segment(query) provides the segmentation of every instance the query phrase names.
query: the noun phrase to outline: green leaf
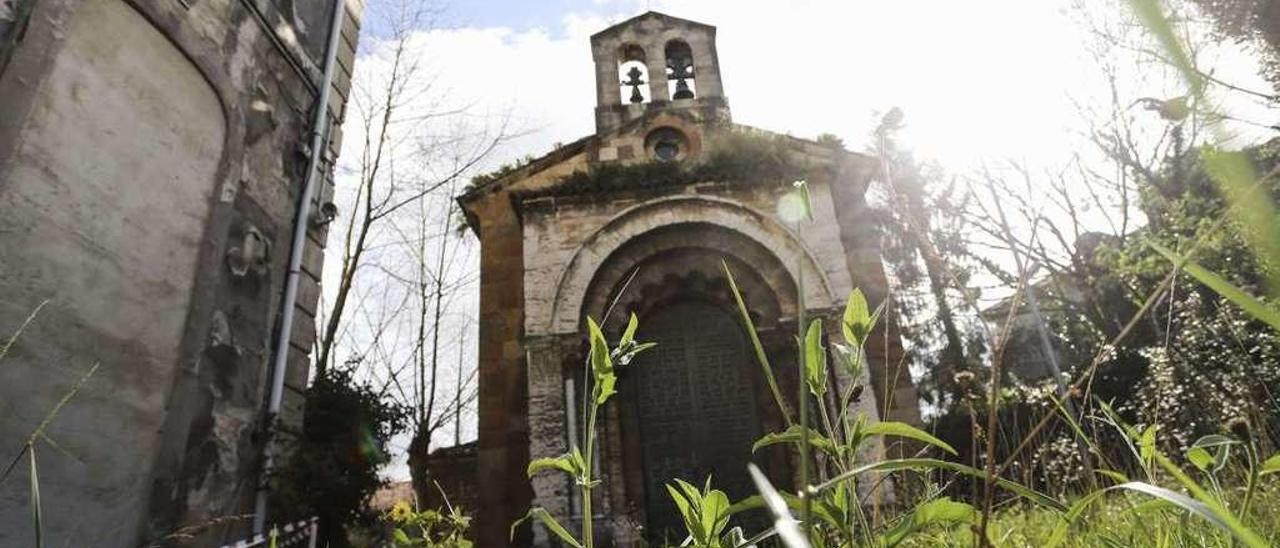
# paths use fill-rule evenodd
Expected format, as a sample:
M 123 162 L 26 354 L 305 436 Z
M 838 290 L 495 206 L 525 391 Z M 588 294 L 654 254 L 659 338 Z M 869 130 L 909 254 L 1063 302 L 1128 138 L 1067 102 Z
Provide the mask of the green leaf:
M 1138 446 L 1140 450 L 1140 454 L 1143 461 L 1147 463 L 1151 463 L 1156 447 L 1156 442 L 1157 424 L 1152 424 L 1146 428 L 1138 438 Z
M 670 496 L 675 503 L 685 524 L 688 535 L 697 542 L 705 542 L 707 532 L 703 529 L 699 513 L 694 503 L 700 500 L 700 494 L 693 488 L 694 496 L 687 496 L 692 486 L 681 480 L 674 480 L 680 485 L 681 491 L 669 484 L 665 486 Z
M 701 515 L 703 527 L 706 532 L 708 542 L 720 535 L 722 530 L 727 526 L 729 515 L 727 511 L 730 505 L 727 495 L 719 490 L 710 490 L 704 497 L 702 502 Z
M 794 425 L 780 433 L 769 433 L 762 437 L 753 444 L 752 449 L 753 453 L 764 447 L 782 443 L 791 443 L 798 444 L 802 443 L 804 426 Z M 838 446 L 831 440 L 810 428 L 808 435 L 808 440 L 810 445 L 833 456 L 838 456 Z
M 1236 445 L 1241 443 L 1236 440 L 1226 436 L 1215 434 L 1208 435 L 1203 436 L 1195 441 L 1192 445 L 1192 447 L 1213 447 L 1227 445 Z
M 862 432 L 866 435 L 897 436 L 916 440 L 942 449 L 954 455 L 958 454 L 955 449 L 945 442 L 919 429 L 905 423 L 889 421 L 883 421 L 870 424 Z
M 1131 480 L 1124 474 L 1119 472 L 1107 469 L 1095 469 L 1095 473 L 1108 478 L 1118 483 L 1125 483 Z
M 583 548 L 583 545 L 576 539 L 552 516 L 543 508 L 539 507 L 531 507 L 528 511 L 525 516 L 513 522 L 510 528 L 510 538 L 513 539 L 518 526 L 524 522 L 534 518 L 538 519 L 547 529 L 567 544 L 575 548 Z
M 820 319 L 814 319 L 810 324 L 805 337 L 805 379 L 811 393 L 820 398 L 826 393 L 827 385 L 827 362 L 825 350 L 822 346 L 822 331 Z
M 813 213 L 812 202 L 807 182 L 803 180 L 794 181 L 794 186 L 797 188 L 801 198 L 804 211 L 805 219 L 811 221 L 813 220 Z
M 593 373 L 598 377 L 602 375 L 613 373 L 612 362 L 607 342 L 600 328 L 593 318 L 587 317 L 588 327 L 591 348 L 590 348 Z
M 1259 471 L 1259 475 L 1265 475 L 1280 472 L 1280 453 L 1279 453 L 1266 459 L 1261 465 Z
M 862 372 L 864 360 L 864 354 L 862 348 L 837 342 L 832 344 L 838 363 L 854 382 L 858 382 L 862 377 Z
M 625 346 L 621 346 L 615 350 L 616 360 L 616 366 L 626 366 L 639 354 L 658 345 L 656 342 L 638 343 L 631 341 Z
M 1183 47 L 1176 31 L 1165 16 L 1163 11 L 1162 4 L 1159 0 L 1130 0 L 1130 4 L 1144 25 L 1155 37 L 1168 56 L 1168 62 L 1180 71 L 1183 77 L 1192 88 L 1192 93 L 1198 96 L 1203 92 L 1204 82 L 1199 71 L 1195 69 L 1191 58 Z
M 863 293 L 860 288 L 856 288 L 849 294 L 842 320 L 842 329 L 846 344 L 854 346 L 861 346 L 865 340 L 867 333 L 866 328 L 870 321 L 870 314 L 867 302 Z
M 1182 265 L 1182 269 L 1190 274 L 1203 284 L 1243 309 L 1246 313 L 1280 331 L 1280 312 L 1237 288 L 1225 279 L 1178 254 L 1154 242 L 1147 244 L 1175 264 Z
M 902 520 L 892 529 L 887 533 L 883 539 L 886 545 L 892 547 L 903 541 L 912 533 L 920 530 L 931 525 L 949 523 L 973 523 L 979 513 L 970 505 L 944 497 L 925 502 L 916 506 L 910 516 Z
M 531 478 L 537 473 L 544 470 L 561 470 L 577 478 L 583 474 L 582 460 L 580 455 L 575 456 L 574 452 L 570 452 L 557 457 L 549 457 L 536 459 L 530 462 L 527 468 L 527 476 Z
M 410 545 L 411 541 L 407 534 L 403 530 L 399 528 L 395 528 L 393 532 L 393 536 L 396 542 L 400 544 L 406 545 Z
M 1188 452 L 1188 459 L 1200 458 L 1200 453 L 1210 457 L 1210 463 L 1214 473 L 1219 472 L 1225 467 L 1229 460 L 1231 446 L 1240 444 L 1241 442 L 1223 435 L 1212 434 L 1201 437 L 1194 442 Z M 1207 468 L 1196 464 L 1202 470 L 1207 471 Z M 1196 452 L 1198 457 L 1192 457 L 1191 452 Z
M 1189 461 L 1201 471 L 1208 471 L 1209 467 L 1213 464 L 1214 458 L 1207 450 L 1201 447 L 1192 447 L 1187 451 L 1186 455 Z
M 614 372 L 613 364 L 607 342 L 600 328 L 592 318 L 588 317 L 588 328 L 590 340 L 590 357 L 595 385 L 593 389 L 595 402 L 601 405 L 605 403 L 611 395 L 615 394 L 616 376 Z
M 624 347 L 633 341 L 635 333 L 638 327 L 638 320 L 635 314 L 630 313 L 628 324 L 619 342 L 619 347 Z

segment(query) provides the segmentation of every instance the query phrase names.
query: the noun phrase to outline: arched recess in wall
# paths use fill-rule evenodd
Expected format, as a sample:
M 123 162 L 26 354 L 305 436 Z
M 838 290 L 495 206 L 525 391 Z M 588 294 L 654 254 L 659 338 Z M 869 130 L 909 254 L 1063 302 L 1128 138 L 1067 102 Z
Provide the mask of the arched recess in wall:
M 42 318 L 43 327 L 28 333 L 32 341 L 57 341 L 56 364 L 37 353 L 9 360 L 0 371 L 0 387 L 21 387 L 25 397 L 17 398 L 0 388 L 0 399 L 11 403 L 12 416 L 43 416 L 87 364 L 101 362 L 99 372 L 75 397 L 83 406 L 81 421 L 59 421 L 51 435 L 72 444 L 77 457 L 100 468 L 92 474 L 68 459 L 41 461 L 41 475 L 48 493 L 56 493 L 60 511 L 45 515 L 48 532 L 79 531 L 103 535 L 76 539 L 54 538 L 55 543 L 136 546 L 134 526 L 145 516 L 150 495 L 150 469 L 174 378 L 181 366 L 180 349 L 228 129 L 222 104 L 213 87 L 189 58 L 141 13 L 122 0 L 84 0 L 63 30 L 65 39 L 51 66 L 0 185 L 0 295 L 14 298 L 0 308 L 0 324 L 16 325 L 32 300 L 55 299 Z M 25 501 L 0 501 L 0 545 L 30 545 L 23 536 L 31 527 L 23 520 Z M 0 422 L 0 440 L 17 438 L 25 424 Z
M 557 285 L 548 317 L 530 315 L 526 327 L 531 334 L 576 332 L 580 325 L 580 316 L 589 286 L 604 262 L 614 251 L 635 237 L 660 227 L 684 223 L 699 223 L 722 227 L 756 243 L 783 265 L 792 280 L 798 279 L 797 258 L 804 264 L 804 288 L 807 307 L 823 307 L 839 305 L 839 300 L 830 289 L 831 284 L 813 256 L 795 236 L 771 218 L 750 208 L 726 199 L 707 196 L 679 196 L 650 201 L 621 212 L 590 236 L 575 253 Z
M 668 84 L 668 96 L 672 100 L 692 99 L 696 97 L 697 91 L 695 80 L 696 72 L 691 48 L 685 41 L 678 39 L 668 41 L 664 48 L 665 67 Z
M 618 73 L 620 77 L 620 96 L 624 104 L 636 104 L 649 103 L 653 99 L 650 95 L 649 81 L 650 77 L 644 49 L 634 44 L 625 44 L 620 48 L 618 62 Z
M 643 315 L 652 309 L 679 297 L 678 293 L 688 290 L 706 294 L 726 303 L 733 302 L 723 271 L 722 262 L 729 267 L 753 316 L 771 325 L 783 317 L 794 317 L 798 306 L 794 283 L 782 262 L 764 246 L 734 230 L 710 223 L 678 223 L 657 228 L 633 238 L 611 253 L 596 272 L 583 298 L 581 316 L 591 315 L 610 328 L 624 325 L 628 313 Z M 602 317 L 612 307 L 612 316 Z

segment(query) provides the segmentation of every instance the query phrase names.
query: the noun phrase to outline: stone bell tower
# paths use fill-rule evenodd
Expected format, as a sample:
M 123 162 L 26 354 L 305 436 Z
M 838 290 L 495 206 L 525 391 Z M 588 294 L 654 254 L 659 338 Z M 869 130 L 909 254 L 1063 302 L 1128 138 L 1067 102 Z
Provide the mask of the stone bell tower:
M 479 546 L 553 544 L 543 527 L 519 528 L 510 543 L 508 526 L 534 504 L 572 530 L 592 519 L 600 541 L 623 547 L 658 542 L 680 527 L 664 486 L 676 477 L 698 483 L 709 477 L 735 501 L 755 492 L 746 471 L 748 461 L 759 465 L 777 485 L 792 485 L 795 459 L 783 449 L 751 451 L 759 436 L 787 428 L 744 333 L 724 269 L 730 269 L 753 317 L 765 353 L 773 364 L 795 364 L 797 318 L 825 318 L 829 336 L 839 336 L 838 316 L 850 291 L 857 286 L 875 303 L 885 297 L 886 285 L 876 233 L 864 194 L 878 162 L 836 146 L 733 123 L 724 93 L 712 26 L 649 11 L 603 30 L 589 40 L 596 70 L 596 131 L 494 178 L 480 180 L 458 200 L 481 244 L 479 336 L 479 432 L 476 446 L 454 452 L 464 457 L 434 472 L 456 496 L 473 493 Z M 605 406 L 596 431 L 601 485 L 588 516 L 578 488 L 562 474 L 525 474 L 529 459 L 559 455 L 582 443 L 588 433 L 578 410 L 591 385 L 581 369 L 587 350 L 581 335 L 587 316 L 598 320 L 612 341 L 632 313 L 640 320 L 637 339 L 659 343 L 619 373 L 618 395 Z M 916 396 L 900 364 L 896 332 L 880 333 L 867 346 L 869 368 L 859 379 L 836 372 L 838 383 L 867 386 L 858 405 L 868 417 L 917 422 Z M 777 216 L 778 205 L 798 178 L 808 181 L 814 219 L 801 230 Z M 783 394 L 794 394 L 800 384 L 793 367 L 776 368 Z
M 677 108 L 704 110 L 707 118 L 729 122 L 729 108 L 724 95 L 715 43 L 716 28 L 702 23 L 671 17 L 655 12 L 649 12 L 591 36 L 591 48 L 596 71 L 597 106 L 595 112 L 597 133 L 604 133 L 657 110 Z

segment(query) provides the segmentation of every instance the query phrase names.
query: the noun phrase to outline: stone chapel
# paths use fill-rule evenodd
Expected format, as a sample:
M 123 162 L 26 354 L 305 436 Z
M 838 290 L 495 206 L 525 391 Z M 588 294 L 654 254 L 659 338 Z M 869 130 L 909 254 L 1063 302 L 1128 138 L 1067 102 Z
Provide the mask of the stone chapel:
M 794 465 L 785 451 L 751 453 L 752 442 L 782 425 L 739 317 L 721 264 L 727 264 L 744 296 L 785 394 L 796 394 L 794 333 L 801 305 L 808 317 L 837 318 L 851 289 L 860 287 L 874 304 L 885 298 L 886 283 L 876 234 L 863 196 L 878 162 L 834 145 L 735 124 L 723 89 L 713 26 L 650 11 L 600 31 L 590 39 L 596 74 L 596 132 L 473 187 L 458 199 L 481 244 L 479 375 L 479 437 L 475 451 L 458 451 L 467 464 L 443 463 L 470 492 L 479 546 L 508 546 L 508 526 L 532 505 L 543 506 L 570 529 L 592 518 L 602 539 L 626 546 L 643 537 L 658 538 L 679 519 L 662 485 L 677 477 L 699 484 L 708 476 L 734 500 L 755 493 L 744 467 L 753 459 L 780 485 L 791 486 Z M 598 467 L 604 479 L 591 517 L 582 516 L 578 489 L 563 475 L 545 473 L 528 480 L 524 469 L 531 458 L 560 455 L 583 438 L 579 407 L 584 390 L 585 318 L 595 317 L 614 341 L 633 312 L 640 320 L 638 340 L 660 343 L 620 372 L 618 392 L 600 419 Z M 860 405 L 872 417 L 918 423 L 916 395 L 908 375 L 894 368 L 901 350 L 896 331 L 871 337 L 869 378 L 841 380 L 868 384 Z M 798 227 L 779 219 L 778 204 L 797 178 L 808 181 L 815 219 Z M 516 534 L 517 545 L 549 543 L 540 526 Z M 834 335 L 839 322 L 825 322 Z

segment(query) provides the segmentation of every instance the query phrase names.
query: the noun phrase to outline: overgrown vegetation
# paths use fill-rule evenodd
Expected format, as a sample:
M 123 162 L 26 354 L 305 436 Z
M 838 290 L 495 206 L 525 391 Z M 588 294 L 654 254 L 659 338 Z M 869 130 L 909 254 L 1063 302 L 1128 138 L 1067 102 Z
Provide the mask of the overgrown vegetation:
M 471 519 L 459 509 L 449 504 L 446 497 L 444 510 L 418 510 L 406 501 L 397 502 L 388 512 L 385 517 L 391 524 L 391 546 L 398 548 L 469 548 L 473 546 L 472 542 L 466 538 Z
M 275 479 L 278 485 L 276 507 L 291 517 L 319 516 L 321 543 L 334 547 L 348 546 L 347 527 L 372 527 L 378 516 L 368 509 L 367 503 L 375 491 L 384 484 L 377 471 L 387 462 L 387 445 L 392 437 L 409 426 L 410 411 L 399 404 L 385 400 L 369 383 L 356 381 L 350 368 L 333 368 L 314 380 L 308 392 L 302 431 L 291 460 Z
M 739 128 L 727 130 L 716 138 L 714 148 L 705 152 L 698 161 L 678 162 L 648 160 L 631 163 L 611 162 L 597 164 L 586 170 L 576 171 L 562 178 L 546 192 L 556 193 L 589 193 L 675 186 L 703 182 L 725 182 L 756 183 L 792 180 L 802 177 L 805 169 L 801 155 L 796 152 L 797 141 L 790 138 L 746 129 Z

